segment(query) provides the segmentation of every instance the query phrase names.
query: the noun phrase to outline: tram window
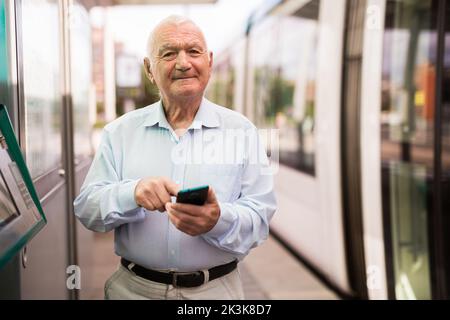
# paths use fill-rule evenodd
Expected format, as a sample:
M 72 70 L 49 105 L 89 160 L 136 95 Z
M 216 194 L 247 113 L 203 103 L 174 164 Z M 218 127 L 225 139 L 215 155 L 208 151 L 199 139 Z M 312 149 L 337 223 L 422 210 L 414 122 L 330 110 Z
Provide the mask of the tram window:
M 229 108 L 236 109 L 235 99 L 235 77 L 236 69 L 235 63 L 236 56 L 240 55 L 240 51 L 236 50 L 231 50 L 223 54 L 222 57 L 226 56 L 223 60 L 215 63 L 216 65 L 215 69 L 210 81 L 210 84 L 207 90 L 207 96 L 214 102 Z
M 450 211 L 450 197 L 448 196 L 450 193 L 450 7 L 447 3 L 446 9 L 447 11 L 445 15 L 446 18 L 445 23 L 445 41 L 444 64 L 442 88 L 442 99 L 441 103 L 442 113 L 442 123 L 441 121 L 442 129 L 442 153 L 441 157 L 442 169 L 442 175 L 440 178 L 440 183 L 442 198 L 442 214 L 447 217 L 444 221 L 444 230 L 448 231 L 450 227 L 450 220 L 447 215 Z M 444 236 L 443 234 L 444 241 L 447 245 L 445 254 L 446 258 L 446 266 L 450 265 L 450 256 L 448 250 L 450 242 L 450 232 L 444 232 Z M 450 287 L 450 279 L 447 277 L 447 287 Z
M 442 144 L 443 149 L 442 158 L 442 163 L 444 168 L 445 174 L 445 183 L 450 184 L 450 17 L 450 6 L 447 6 L 446 22 L 445 45 L 444 63 L 442 93 L 442 133 L 443 131 Z M 450 204 L 445 207 L 449 208 Z M 448 185 L 446 191 L 449 188 Z
M 74 151 L 77 158 L 82 158 L 90 155 L 91 151 L 90 136 L 93 124 L 88 118 L 89 112 L 89 105 L 92 99 L 92 67 L 91 36 L 89 16 L 87 11 L 79 4 L 74 1 L 71 5 L 70 33 L 71 33 L 70 49 L 71 65 L 71 80 L 72 98 L 74 117 Z
M 280 162 L 310 175 L 315 175 L 315 94 L 316 81 L 319 5 L 321 1 L 315 0 L 307 3 L 296 12 L 290 15 L 280 15 L 274 25 L 269 24 L 261 26 L 257 32 L 257 41 L 255 47 L 255 58 L 256 64 L 254 81 L 255 85 L 254 102 L 255 115 L 258 125 L 273 127 L 279 129 Z M 272 50 L 264 50 L 269 45 Z M 292 32 L 292 30 L 301 30 L 301 32 Z
M 384 40 L 382 80 L 381 131 L 381 148 L 383 207 L 389 219 L 387 227 L 391 235 L 389 246 L 392 250 L 392 268 L 394 279 L 394 293 L 396 299 L 431 299 L 431 286 L 427 224 L 433 208 L 431 196 L 433 183 L 434 161 L 435 100 L 437 45 L 436 7 L 437 1 L 431 0 L 387 0 Z
M 279 41 L 278 21 L 273 17 L 267 17 L 262 22 L 255 26 L 250 35 L 250 54 L 249 61 L 252 65 L 253 91 L 249 93 L 252 99 L 252 104 L 249 111 L 249 115 L 258 127 L 273 126 L 273 121 L 274 117 L 266 117 L 267 114 L 271 114 L 274 107 L 275 96 L 273 91 L 274 85 L 274 77 L 279 70 L 278 57 L 280 50 L 279 45 Z
M 32 177 L 37 177 L 61 165 L 61 131 L 62 107 L 60 85 L 61 78 L 60 61 L 58 0 L 22 0 L 22 14 L 18 22 L 21 24 L 23 61 L 23 79 L 25 119 L 25 130 L 26 142 L 25 146 L 26 160 Z

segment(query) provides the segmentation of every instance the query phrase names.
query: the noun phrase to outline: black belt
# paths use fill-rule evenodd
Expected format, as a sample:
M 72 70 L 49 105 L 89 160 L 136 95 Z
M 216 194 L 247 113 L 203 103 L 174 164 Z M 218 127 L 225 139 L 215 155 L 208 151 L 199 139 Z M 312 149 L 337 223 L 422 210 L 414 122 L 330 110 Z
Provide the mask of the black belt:
M 147 269 L 141 266 L 135 264 L 121 257 L 121 264 L 126 268 L 134 273 L 138 276 L 148 280 L 166 284 L 171 284 L 175 287 L 197 287 L 209 281 L 216 279 L 229 273 L 237 267 L 237 259 L 231 262 L 223 265 L 217 266 L 207 270 L 189 273 L 179 272 L 163 272 Z

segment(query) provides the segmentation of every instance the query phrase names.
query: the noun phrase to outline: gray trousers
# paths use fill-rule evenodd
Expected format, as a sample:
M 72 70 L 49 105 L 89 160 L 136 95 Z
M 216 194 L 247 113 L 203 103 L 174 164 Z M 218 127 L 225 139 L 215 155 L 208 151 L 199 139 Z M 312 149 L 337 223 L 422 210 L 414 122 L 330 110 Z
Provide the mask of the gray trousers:
M 119 269 L 105 282 L 105 299 L 122 300 L 128 299 L 139 300 L 163 300 L 167 299 L 182 300 L 240 300 L 244 299 L 242 283 L 238 268 L 226 275 L 208 282 L 198 287 L 190 288 L 181 288 L 166 284 L 155 282 L 139 277 L 129 270 L 119 264 Z

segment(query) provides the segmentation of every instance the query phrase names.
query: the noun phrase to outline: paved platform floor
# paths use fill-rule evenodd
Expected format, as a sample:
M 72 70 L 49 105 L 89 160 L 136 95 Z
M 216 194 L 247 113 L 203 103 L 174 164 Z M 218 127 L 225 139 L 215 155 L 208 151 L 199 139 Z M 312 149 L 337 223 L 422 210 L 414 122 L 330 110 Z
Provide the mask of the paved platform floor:
M 276 240 L 272 236 L 259 247 L 252 250 L 242 263 L 242 267 L 245 271 L 247 279 L 243 279 L 245 292 L 247 299 L 284 299 L 288 300 L 295 299 L 339 299 L 336 295 L 326 287 L 307 269 L 294 257 Z
M 246 299 L 257 300 L 284 299 L 335 299 L 339 298 L 329 290 L 317 279 L 307 269 L 273 238 L 269 236 L 269 239 L 259 247 L 252 250 L 251 252 L 239 266 L 243 280 L 244 288 Z M 113 232 L 105 234 L 95 233 L 94 258 L 90 270 L 92 270 L 92 282 L 89 288 L 82 288 L 80 295 L 80 299 L 103 299 L 103 287 L 106 280 L 116 269 L 120 259 L 114 254 L 113 247 Z

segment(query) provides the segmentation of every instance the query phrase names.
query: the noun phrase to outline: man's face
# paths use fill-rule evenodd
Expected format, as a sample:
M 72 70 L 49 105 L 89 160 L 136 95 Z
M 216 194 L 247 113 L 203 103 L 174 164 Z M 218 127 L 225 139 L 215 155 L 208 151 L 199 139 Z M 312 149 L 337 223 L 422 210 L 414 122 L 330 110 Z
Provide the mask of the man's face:
M 163 98 L 175 99 L 202 96 L 210 77 L 212 62 L 212 54 L 207 52 L 205 41 L 199 29 L 194 25 L 190 23 L 183 23 L 179 25 L 168 24 L 160 27 L 156 35 L 154 42 L 152 55 L 153 63 L 150 69 L 149 77 L 155 81 L 162 94 Z

